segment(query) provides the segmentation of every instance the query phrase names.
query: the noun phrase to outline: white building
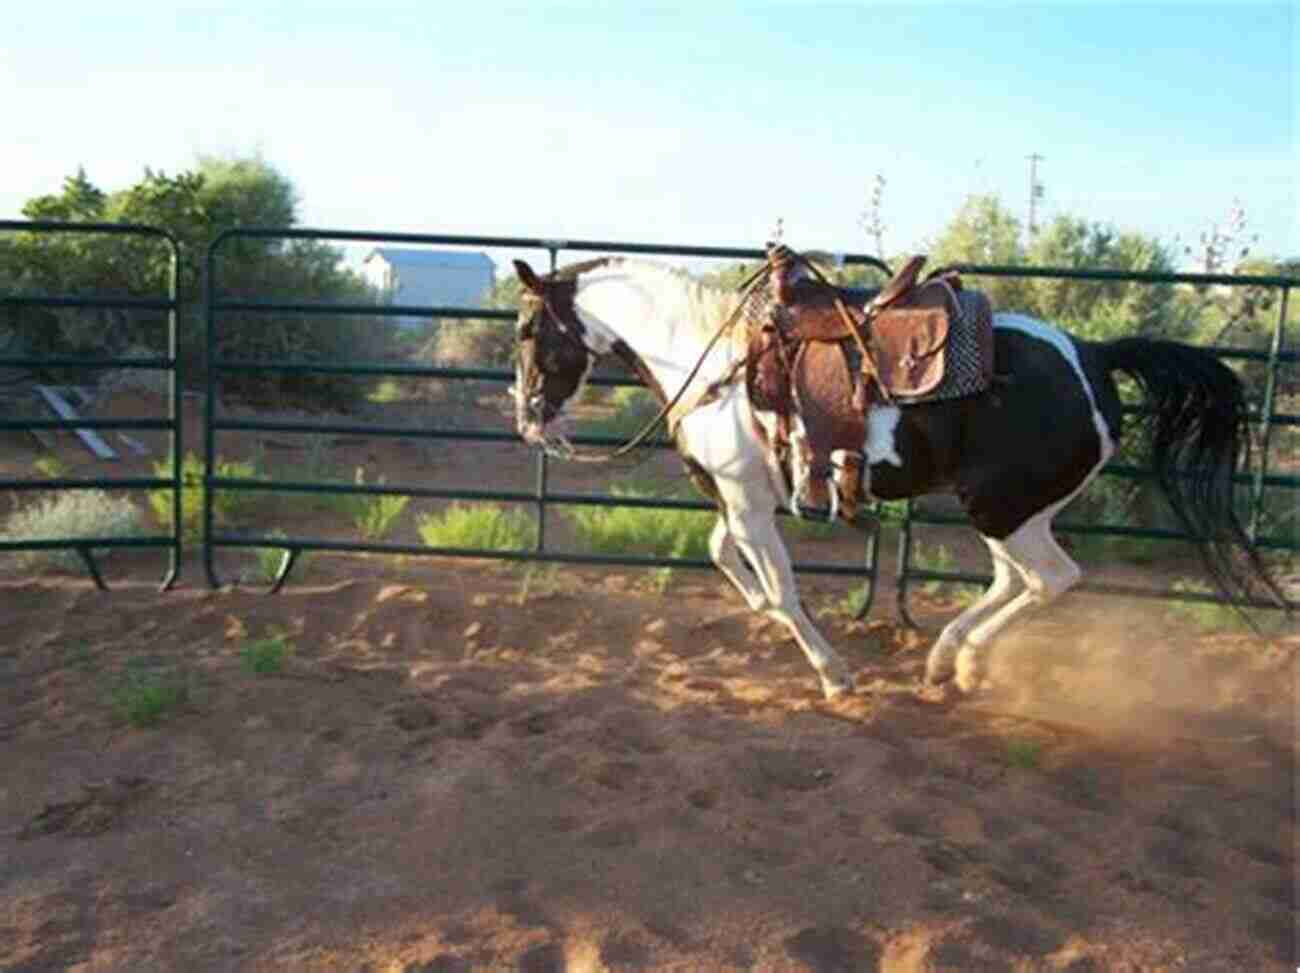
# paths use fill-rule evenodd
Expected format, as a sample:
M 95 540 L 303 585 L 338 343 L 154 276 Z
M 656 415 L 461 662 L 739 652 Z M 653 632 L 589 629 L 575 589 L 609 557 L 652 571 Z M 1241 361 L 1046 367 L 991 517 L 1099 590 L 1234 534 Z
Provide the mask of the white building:
M 380 247 L 371 251 L 363 261 L 362 272 L 367 281 L 382 293 L 385 304 L 452 307 L 481 307 L 494 283 L 495 264 L 484 252 Z M 398 320 L 405 325 L 417 325 L 427 320 L 419 317 L 403 317 Z

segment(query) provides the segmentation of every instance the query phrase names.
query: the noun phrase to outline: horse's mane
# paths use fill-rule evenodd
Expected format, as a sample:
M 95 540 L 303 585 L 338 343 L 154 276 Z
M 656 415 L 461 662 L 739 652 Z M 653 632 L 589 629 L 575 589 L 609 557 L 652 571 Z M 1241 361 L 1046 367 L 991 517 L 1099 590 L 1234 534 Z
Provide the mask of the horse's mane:
M 639 257 L 620 256 L 609 258 L 590 272 L 597 273 L 601 270 L 660 280 L 682 288 L 690 311 L 690 319 L 700 333 L 710 338 L 714 331 L 733 310 L 738 296 L 734 289 L 700 279 L 680 267 Z M 592 262 L 569 266 L 581 273 L 588 269 Z

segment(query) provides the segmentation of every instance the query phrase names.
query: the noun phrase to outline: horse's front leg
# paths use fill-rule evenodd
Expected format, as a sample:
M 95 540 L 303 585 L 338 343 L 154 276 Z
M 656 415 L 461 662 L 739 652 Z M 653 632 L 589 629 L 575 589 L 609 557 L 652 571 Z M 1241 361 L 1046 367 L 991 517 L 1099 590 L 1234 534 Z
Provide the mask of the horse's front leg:
M 709 540 L 709 547 L 712 560 L 722 573 L 743 596 L 751 610 L 763 612 L 769 605 L 768 599 L 759 581 L 741 556 L 728 524 L 726 514 L 722 513 L 718 517 Z
M 792 634 L 819 677 L 825 698 L 832 699 L 852 689 L 852 678 L 844 662 L 821 634 L 807 615 L 799 598 L 791 561 L 772 514 L 749 509 L 733 509 L 728 506 L 727 515 L 730 535 L 751 566 L 766 599 L 765 614 L 783 624 Z

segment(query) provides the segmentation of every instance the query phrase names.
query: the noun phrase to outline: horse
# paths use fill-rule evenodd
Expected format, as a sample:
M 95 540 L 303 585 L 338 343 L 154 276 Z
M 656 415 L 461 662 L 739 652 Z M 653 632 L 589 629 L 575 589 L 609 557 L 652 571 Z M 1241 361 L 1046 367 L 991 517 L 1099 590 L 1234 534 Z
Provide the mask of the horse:
M 996 312 L 994 316 L 994 384 L 987 392 L 945 401 L 871 404 L 863 447 L 862 494 L 884 501 L 935 493 L 955 494 L 993 558 L 993 580 L 984 593 L 943 628 L 926 656 L 925 681 L 971 691 L 984 684 L 991 645 L 1014 622 L 1056 600 L 1078 583 L 1083 572 L 1052 535 L 1053 517 L 1084 489 L 1114 454 L 1124 429 L 1115 372 L 1131 375 L 1143 395 L 1150 428 L 1149 453 L 1159 486 L 1188 535 L 1199 540 L 1206 569 L 1224 594 L 1236 597 L 1262 583 L 1284 607 L 1287 603 L 1245 535 L 1233 506 L 1233 478 L 1249 453 L 1248 409 L 1242 380 L 1209 351 L 1175 341 L 1135 337 L 1093 343 L 1022 313 Z M 673 404 L 672 438 L 693 480 L 720 510 L 708 542 L 712 561 L 754 610 L 786 626 L 815 672 L 828 701 L 852 689 L 851 672 L 807 614 L 800 600 L 790 558 L 776 525 L 776 511 L 797 506 L 790 479 L 771 451 L 774 416 L 753 406 L 744 380 L 746 344 L 725 332 L 738 315 L 739 293 L 709 285 L 672 266 L 630 257 L 602 257 L 540 276 L 522 259 L 513 262 L 522 289 L 515 338 L 514 422 L 523 441 L 564 457 L 575 453 L 557 422 L 600 358 L 617 355 L 663 403 Z

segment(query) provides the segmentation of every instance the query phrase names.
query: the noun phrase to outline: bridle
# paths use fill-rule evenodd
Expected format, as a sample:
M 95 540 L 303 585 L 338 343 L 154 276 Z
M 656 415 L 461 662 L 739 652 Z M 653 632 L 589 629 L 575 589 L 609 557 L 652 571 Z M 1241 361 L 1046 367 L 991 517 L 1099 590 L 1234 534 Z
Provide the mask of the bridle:
M 752 293 L 772 273 L 773 265 L 769 260 L 757 268 L 737 288 L 740 297 L 735 307 L 712 336 L 678 390 L 646 425 L 622 445 L 610 451 L 578 449 L 566 441 L 542 443 L 542 449 L 565 460 L 592 463 L 603 463 L 617 460 L 642 445 L 679 404 L 713 348 L 740 318 Z M 598 356 L 578 335 L 583 330 L 574 310 L 571 324 L 566 324 L 548 293 L 550 286 L 562 281 L 575 289 L 579 274 L 608 264 L 612 258 L 606 257 L 565 268 L 559 276 L 552 274 L 540 279 L 540 289 L 531 289 L 525 300 L 534 300 L 559 333 L 580 348 L 587 358 Z M 689 407 L 678 412 L 678 417 L 706 401 L 721 387 L 732 382 L 743 369 L 744 363 L 743 358 L 690 400 Z M 530 382 L 530 387 L 522 390 L 530 404 L 535 396 L 544 393 L 533 390 L 545 382 L 546 371 L 537 366 L 535 351 L 529 364 L 541 378 Z M 521 329 L 519 341 L 536 341 L 535 334 L 529 330 L 527 337 Z

